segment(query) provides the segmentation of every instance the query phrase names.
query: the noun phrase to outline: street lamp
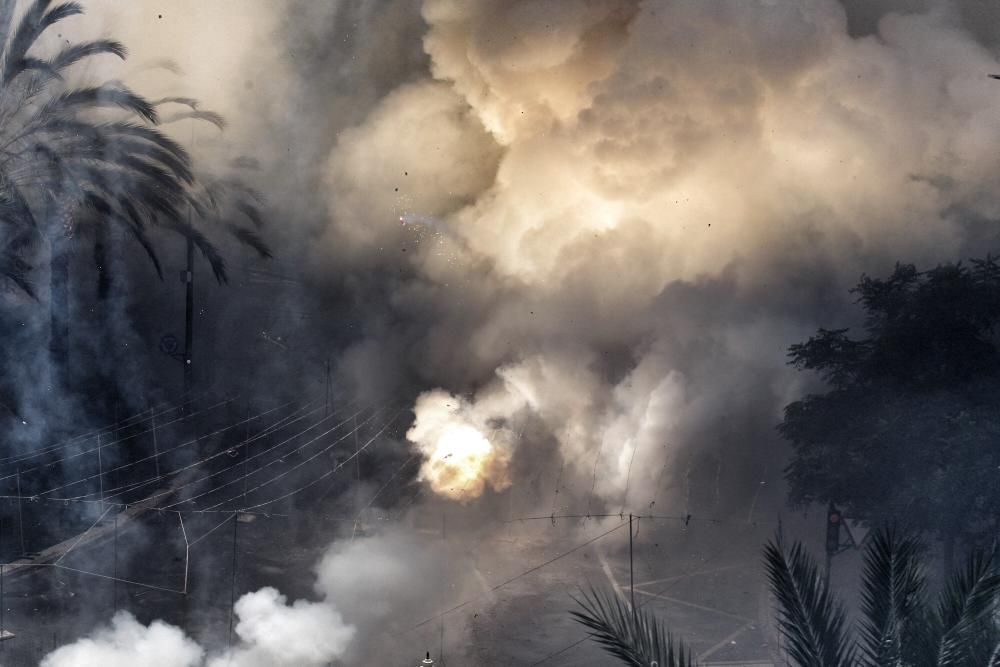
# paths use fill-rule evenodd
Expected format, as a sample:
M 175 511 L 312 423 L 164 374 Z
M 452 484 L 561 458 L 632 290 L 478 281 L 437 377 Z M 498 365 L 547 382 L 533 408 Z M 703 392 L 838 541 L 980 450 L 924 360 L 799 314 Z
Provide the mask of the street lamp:
M 418 667 L 422 667 L 435 664 L 433 660 L 430 657 L 430 653 L 426 651 L 426 657 L 422 661 Z

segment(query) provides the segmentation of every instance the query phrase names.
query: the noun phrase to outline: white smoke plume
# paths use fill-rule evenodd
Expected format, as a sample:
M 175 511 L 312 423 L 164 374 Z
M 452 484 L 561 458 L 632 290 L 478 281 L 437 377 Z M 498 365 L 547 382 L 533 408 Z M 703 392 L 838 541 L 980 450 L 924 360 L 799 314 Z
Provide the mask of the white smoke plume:
M 451 572 L 440 541 L 428 541 L 397 529 L 378 535 L 336 542 L 327 549 L 315 568 L 317 600 L 289 600 L 273 587 L 265 587 L 239 597 L 234 606 L 236 643 L 232 649 L 217 651 L 199 645 L 181 629 L 158 620 L 144 626 L 127 612 L 118 612 L 107 627 L 100 627 L 90 635 L 55 650 L 43 659 L 41 667 L 121 667 L 139 665 L 146 667 L 323 667 L 336 661 L 360 659 L 386 651 L 385 638 L 399 635 L 441 603 L 440 583 L 456 576 Z M 449 595 L 461 596 L 466 591 L 455 583 L 449 589 Z
M 156 620 L 146 627 L 127 612 L 118 612 L 108 627 L 99 629 L 93 635 L 57 649 L 43 659 L 41 667 L 122 667 L 140 665 L 148 667 L 322 667 L 343 656 L 355 632 L 355 628 L 345 623 L 336 608 L 330 604 L 300 600 L 288 605 L 285 597 L 273 588 L 266 587 L 241 597 L 233 608 L 238 621 L 234 629 L 240 642 L 232 649 L 206 659 L 207 651 L 177 627 Z
M 180 629 L 157 620 L 146 626 L 142 625 L 130 613 L 122 611 L 116 614 L 108 627 L 99 629 L 93 635 L 57 649 L 44 658 L 41 663 L 41 667 L 131 667 L 137 665 L 152 667 L 196 667 L 201 664 L 205 651 Z
M 355 627 L 345 624 L 337 608 L 329 604 L 299 600 L 289 605 L 283 595 L 273 588 L 267 587 L 240 597 L 233 609 L 239 620 L 235 628 L 241 644 L 230 652 L 210 659 L 206 667 L 321 667 L 342 656 L 355 634 Z

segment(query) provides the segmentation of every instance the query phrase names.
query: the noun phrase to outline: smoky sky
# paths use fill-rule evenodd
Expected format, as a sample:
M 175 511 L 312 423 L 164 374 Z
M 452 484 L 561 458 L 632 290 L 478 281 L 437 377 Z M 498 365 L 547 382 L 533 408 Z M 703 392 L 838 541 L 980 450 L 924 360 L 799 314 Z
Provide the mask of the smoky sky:
M 219 386 L 241 383 L 287 397 L 320 391 L 325 359 L 332 363 L 336 392 L 412 409 L 411 450 L 433 463 L 414 475 L 432 491 L 493 517 L 499 494 L 517 489 L 518 511 L 635 511 L 655 503 L 679 513 L 742 514 L 764 479 L 771 511 L 781 506 L 780 480 L 786 452 L 774 431 L 784 405 L 819 385 L 786 367 L 786 349 L 818 328 L 859 325 L 850 289 L 864 273 L 883 276 L 898 260 L 926 266 L 996 250 L 1000 84 L 986 77 L 995 71 L 999 13 L 989 2 L 732 1 L 686 2 L 451 0 L 360 2 L 92 2 L 80 34 L 112 33 L 134 49 L 127 67 L 112 71 L 148 94 L 187 92 L 230 119 L 225 133 L 182 137 L 208 168 L 245 154 L 261 165 L 249 178 L 267 197 L 268 236 L 275 250 L 271 282 L 199 287 L 204 363 Z M 149 348 L 174 316 L 152 306 L 135 306 L 121 314 L 122 326 Z M 447 468 L 452 438 L 474 432 L 471 479 Z M 172 57 L 183 71 L 170 79 L 140 65 Z M 170 288 L 146 287 L 136 266 L 134 303 Z M 174 373 L 172 362 L 157 358 L 146 366 Z
M 115 32 L 135 47 L 131 63 L 173 57 L 184 72 L 173 80 L 135 72 L 138 89 L 189 90 L 231 120 L 224 136 L 197 137 L 195 152 L 210 164 L 232 154 L 251 154 L 262 167 L 252 178 L 267 193 L 276 263 L 297 287 L 271 294 L 272 286 L 206 293 L 204 330 L 223 353 L 212 377 L 227 377 L 226 364 L 267 377 L 266 385 L 291 393 L 321 383 L 324 359 L 333 358 L 338 391 L 413 401 L 424 390 L 454 395 L 465 420 L 493 433 L 513 471 L 537 458 L 578 495 L 570 502 L 625 504 L 656 495 L 655 486 L 701 458 L 722 461 L 741 497 L 761 471 L 743 469 L 763 451 L 782 456 L 772 430 L 783 406 L 811 384 L 785 367 L 785 350 L 817 327 L 857 324 L 848 289 L 863 273 L 884 274 L 898 260 L 926 265 L 986 253 L 993 247 L 997 87 L 985 76 L 997 68 L 989 29 L 995 14 L 986 3 L 608 2 L 209 3 L 205 6 L 95 3 L 88 30 Z M 278 350 L 264 337 L 241 337 L 242 322 L 262 314 L 294 349 Z M 233 24 L 224 40 L 212 27 Z

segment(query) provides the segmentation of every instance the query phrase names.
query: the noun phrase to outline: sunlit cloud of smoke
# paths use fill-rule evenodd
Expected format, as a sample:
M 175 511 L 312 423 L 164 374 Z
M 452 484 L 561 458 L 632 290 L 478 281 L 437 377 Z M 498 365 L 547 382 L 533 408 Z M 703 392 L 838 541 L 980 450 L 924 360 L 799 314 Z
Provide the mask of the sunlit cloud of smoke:
M 995 57 L 967 33 L 949 7 L 881 19 L 878 36 L 851 37 L 839 3 L 457 2 L 429 0 L 422 5 L 432 76 L 390 93 L 363 123 L 342 134 L 327 167 L 331 223 L 324 253 L 356 271 L 398 264 L 406 273 L 393 290 L 390 308 L 425 331 L 379 330 L 353 350 L 357 370 L 385 367 L 387 351 L 448 393 L 462 393 L 475 413 L 477 392 L 507 394 L 509 411 L 491 416 L 515 430 L 528 417 L 545 423 L 576 486 L 610 503 L 654 497 L 662 468 L 748 391 L 770 395 L 770 420 L 777 421 L 781 402 L 794 394 L 795 380 L 782 370 L 784 347 L 810 328 L 815 302 L 794 313 L 802 271 L 824 267 L 828 289 L 842 291 L 863 271 L 884 270 L 889 260 L 932 261 L 959 257 L 973 245 L 966 220 L 996 214 L 994 160 L 1000 130 L 996 90 L 984 76 L 997 67 Z M 719 302 L 716 314 L 708 305 L 678 302 L 684 284 Z M 434 216 L 439 228 L 415 230 L 397 222 L 404 215 Z M 415 407 L 418 424 L 435 402 L 423 399 Z M 734 317 L 733 300 L 747 310 Z

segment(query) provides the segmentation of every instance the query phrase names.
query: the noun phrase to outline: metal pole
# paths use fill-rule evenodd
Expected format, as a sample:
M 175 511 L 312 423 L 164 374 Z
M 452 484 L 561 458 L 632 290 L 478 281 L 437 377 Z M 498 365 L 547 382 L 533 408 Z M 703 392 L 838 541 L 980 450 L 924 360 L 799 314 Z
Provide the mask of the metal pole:
M 118 582 L 118 536 L 117 513 L 113 516 L 114 524 L 113 557 L 113 564 L 114 586 L 113 590 L 114 606 L 115 614 L 118 610 L 118 600 L 117 596 Z
M 633 521 L 633 516 L 630 512 L 629 517 L 629 567 L 630 589 L 631 606 L 632 608 L 633 621 L 637 626 L 637 611 L 635 603 L 634 590 L 634 578 L 633 555 L 633 531 L 632 527 Z
M 3 645 L 5 613 L 4 582 L 4 570 L 6 558 L 3 554 L 2 549 L 3 545 L 2 532 L 2 518 L 0 518 L 0 651 L 3 651 Z
M 830 583 L 831 572 L 832 562 L 832 554 L 827 550 L 825 558 L 825 569 L 824 584 L 825 588 L 829 589 Z
M 353 421 L 354 425 L 354 432 L 353 432 L 355 448 L 356 473 L 355 498 L 355 509 L 357 514 L 361 507 L 360 500 L 360 448 L 358 430 L 357 417 L 356 413 Z
M 236 570 L 237 566 L 237 541 L 238 519 L 238 512 L 233 512 L 233 522 L 234 526 L 233 537 L 232 567 L 231 590 L 231 603 L 229 613 L 229 647 L 232 648 L 233 634 L 233 617 L 235 601 Z
M 250 451 L 249 432 L 249 422 L 251 414 L 251 410 L 249 401 L 247 401 L 247 419 L 245 431 L 244 458 L 243 494 L 244 502 L 244 506 L 246 503 L 248 474 L 248 463 Z

